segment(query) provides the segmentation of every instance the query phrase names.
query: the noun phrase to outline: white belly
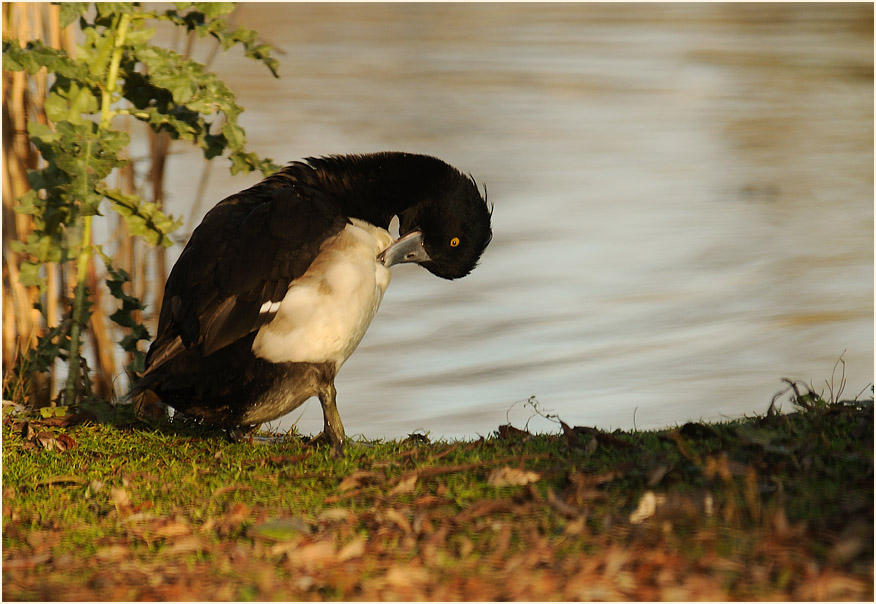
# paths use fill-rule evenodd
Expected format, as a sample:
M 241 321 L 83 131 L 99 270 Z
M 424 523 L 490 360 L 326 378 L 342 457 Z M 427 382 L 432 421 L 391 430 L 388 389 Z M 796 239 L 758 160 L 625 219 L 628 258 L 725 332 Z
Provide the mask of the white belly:
M 392 243 L 393 239 L 389 232 L 354 218 L 343 231 L 323 244 L 317 257 L 304 275 L 293 282 L 279 306 L 275 317 L 259 330 L 253 344 L 253 352 L 259 357 L 272 362 L 334 362 L 338 369 L 358 345 L 376 313 L 390 280 L 390 272 L 382 263 L 377 261 L 377 255 Z

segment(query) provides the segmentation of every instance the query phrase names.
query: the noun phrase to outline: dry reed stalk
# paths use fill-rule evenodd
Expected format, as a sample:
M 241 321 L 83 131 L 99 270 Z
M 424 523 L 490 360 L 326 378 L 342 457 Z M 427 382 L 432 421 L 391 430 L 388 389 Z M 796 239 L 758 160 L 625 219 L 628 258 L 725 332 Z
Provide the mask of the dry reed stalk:
M 150 178 L 153 201 L 160 209 L 164 210 L 164 188 L 166 160 L 169 154 L 171 139 L 167 132 L 156 133 L 150 129 L 149 134 L 151 161 Z M 164 287 L 167 279 L 166 250 L 163 246 L 158 246 L 154 248 L 155 268 L 155 275 L 152 294 L 154 302 L 152 307 L 154 315 L 158 316 L 164 295 Z M 143 275 L 136 275 L 142 279 L 141 283 L 146 283 L 145 267 L 143 267 Z
M 38 299 L 38 288 L 22 286 L 18 279 L 21 257 L 8 246 L 11 240 L 25 240 L 33 227 L 32 219 L 26 215 L 14 213 L 15 200 L 29 190 L 26 174 L 28 169 L 36 167 L 36 154 L 29 142 L 26 126 L 30 109 L 27 74 L 23 72 L 4 73 L 3 120 L 4 124 L 3 149 L 3 199 L 4 221 L 3 237 L 4 241 L 4 298 L 12 303 L 4 306 L 4 330 L 14 326 L 9 333 L 4 333 L 4 367 L 12 367 L 19 354 L 35 345 L 37 336 L 42 332 L 42 323 L 39 311 L 33 305 Z M 28 7 L 15 3 L 4 4 L 4 37 L 18 39 L 21 44 L 25 43 L 31 32 Z
M 48 85 L 48 72 L 44 69 L 30 77 L 25 71 L 4 72 L 3 119 L 3 218 L 4 269 L 3 274 L 3 361 L 5 371 L 14 367 L 19 357 L 35 346 L 38 338 L 45 330 L 59 324 L 63 308 L 67 306 L 62 287 L 64 268 L 52 263 L 46 266 L 47 293 L 41 301 L 38 287 L 25 287 L 18 281 L 22 257 L 11 249 L 10 241 L 25 240 L 33 229 L 33 220 L 29 215 L 14 213 L 15 202 L 30 189 L 27 179 L 27 170 L 39 168 L 40 156 L 28 139 L 27 124 L 29 119 L 45 124 L 49 124 L 44 108 Z M 30 40 L 47 38 L 47 44 L 55 48 L 63 46 L 70 52 L 72 47 L 69 31 L 62 31 L 60 25 L 60 6 L 41 3 L 4 3 L 3 39 L 15 39 L 23 46 Z M 54 390 L 50 375 L 34 373 L 30 378 L 34 381 L 35 393 L 29 402 L 38 406 L 48 404 Z M 40 300 L 45 311 L 44 317 L 38 309 Z

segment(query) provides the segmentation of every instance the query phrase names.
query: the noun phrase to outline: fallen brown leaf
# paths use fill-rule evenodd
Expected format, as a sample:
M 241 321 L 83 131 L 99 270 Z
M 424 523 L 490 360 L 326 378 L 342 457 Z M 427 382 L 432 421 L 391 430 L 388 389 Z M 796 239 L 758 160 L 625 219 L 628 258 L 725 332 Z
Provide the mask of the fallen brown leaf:
M 190 536 L 179 539 L 173 541 L 170 546 L 162 550 L 162 554 L 170 555 L 192 553 L 190 552 L 201 551 L 208 549 L 205 543 L 199 536 L 190 535 Z
M 412 564 L 396 565 L 389 568 L 382 580 L 384 587 L 390 590 L 388 594 L 382 594 L 383 598 L 389 600 L 395 599 L 400 600 L 415 600 L 420 593 L 422 588 L 430 579 L 428 571 L 420 566 Z
M 62 452 L 66 450 L 66 445 L 63 441 L 59 441 L 52 432 L 46 431 L 38 432 L 33 440 L 39 446 L 49 451 L 57 451 Z
M 390 490 L 390 495 L 394 495 L 413 492 L 418 479 L 418 474 L 415 471 L 402 477 L 396 485 Z
M 96 557 L 103 562 L 117 561 L 127 557 L 130 555 L 130 549 L 126 546 L 119 544 L 115 544 L 99 549 L 95 554 Z
M 413 502 L 415 506 L 420 507 L 425 507 L 434 505 L 442 502 L 446 500 L 431 494 L 427 494 L 418 498 Z
M 641 497 L 636 509 L 630 514 L 629 519 L 630 523 L 634 524 L 638 524 L 643 522 L 656 514 L 657 509 L 665 500 L 665 496 L 655 494 L 653 491 L 647 491 Z
M 337 560 L 341 562 L 351 559 L 361 557 L 364 553 L 366 544 L 365 539 L 361 537 L 357 537 L 352 541 L 345 545 L 337 554 Z
M 367 484 L 373 484 L 377 482 L 381 476 L 375 472 L 361 470 L 357 470 L 343 479 L 339 485 L 338 489 L 342 492 L 363 486 Z
M 593 453 L 598 445 L 598 442 L 594 434 L 595 430 L 586 428 L 578 427 L 573 428 L 561 420 L 560 423 L 563 431 L 563 435 L 566 445 L 570 450 L 577 451 L 582 451 L 589 455 Z
M 389 508 L 390 509 L 382 510 L 380 516 L 382 516 L 381 520 L 387 520 L 392 522 L 399 526 L 406 534 L 412 532 L 411 524 L 405 516 L 395 509 Z
M 317 568 L 322 566 L 326 563 L 334 561 L 337 556 L 337 551 L 333 539 L 325 539 L 295 548 L 286 553 L 290 563 L 294 566 L 302 566 L 309 570 Z
M 110 499 L 115 506 L 117 511 L 121 515 L 131 512 L 131 503 L 125 488 L 111 487 Z
M 521 440 L 531 436 L 529 432 L 515 427 L 509 424 L 499 425 L 497 432 L 500 439 Z
M 64 444 L 64 450 L 71 450 L 77 448 L 77 443 L 73 438 L 63 432 L 56 437 L 58 442 Z
M 504 500 L 482 500 L 474 503 L 453 517 L 452 520 L 458 523 L 465 523 L 472 519 L 481 517 L 496 513 L 503 513 L 511 511 L 516 508 L 511 502 Z
M 3 559 L 3 567 L 4 571 L 15 569 L 27 569 L 44 564 L 52 560 L 53 556 L 51 552 L 48 552 L 24 558 L 14 559 Z
M 349 510 L 342 508 L 329 508 L 320 513 L 317 519 L 320 522 L 330 523 L 343 522 L 351 522 L 356 518 L 354 513 Z
M 230 509 L 226 515 L 226 521 L 230 522 L 239 523 L 246 519 L 250 514 L 250 508 L 244 503 L 238 502 Z
M 158 527 L 155 531 L 155 536 L 166 538 L 173 538 L 191 534 L 191 528 L 186 524 L 175 520 Z
M 504 467 L 495 470 L 490 474 L 487 480 L 488 484 L 495 487 L 514 486 L 520 486 L 539 481 L 541 477 L 540 473 L 509 467 Z

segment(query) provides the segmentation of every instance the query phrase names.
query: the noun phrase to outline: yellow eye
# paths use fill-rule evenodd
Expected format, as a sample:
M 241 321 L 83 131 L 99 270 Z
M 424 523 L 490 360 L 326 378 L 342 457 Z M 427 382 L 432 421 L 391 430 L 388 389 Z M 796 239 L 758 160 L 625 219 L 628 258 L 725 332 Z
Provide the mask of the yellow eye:
M 452 247 L 456 247 L 459 245 L 460 241 L 461 240 L 457 237 L 453 237 L 450 241 L 450 246 Z

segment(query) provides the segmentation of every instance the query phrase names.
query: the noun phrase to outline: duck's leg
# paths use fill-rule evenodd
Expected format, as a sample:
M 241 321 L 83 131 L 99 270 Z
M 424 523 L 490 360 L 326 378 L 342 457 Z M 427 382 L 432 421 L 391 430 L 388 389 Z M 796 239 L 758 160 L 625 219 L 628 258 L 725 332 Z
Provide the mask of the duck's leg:
M 334 446 L 343 445 L 345 438 L 345 431 L 336 404 L 336 390 L 332 380 L 321 385 L 318 397 L 322 406 L 324 417 L 324 429 L 319 438 L 323 439 L 327 439 L 330 444 Z
M 335 455 L 342 455 L 345 436 L 344 427 L 337 408 L 336 399 L 336 389 L 334 383 L 336 368 L 333 363 L 313 364 L 313 368 L 317 370 L 314 378 L 316 394 L 321 404 L 324 417 L 324 430 L 311 442 L 316 443 L 327 443 L 334 448 Z

